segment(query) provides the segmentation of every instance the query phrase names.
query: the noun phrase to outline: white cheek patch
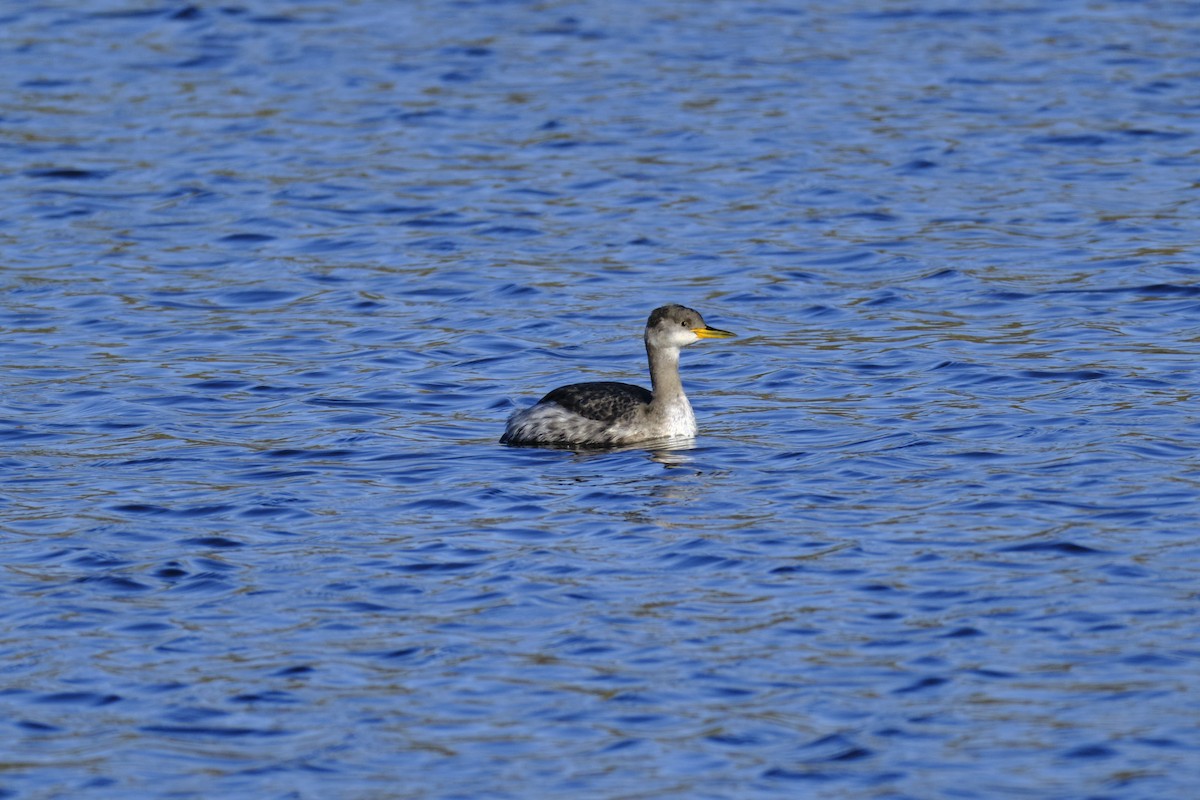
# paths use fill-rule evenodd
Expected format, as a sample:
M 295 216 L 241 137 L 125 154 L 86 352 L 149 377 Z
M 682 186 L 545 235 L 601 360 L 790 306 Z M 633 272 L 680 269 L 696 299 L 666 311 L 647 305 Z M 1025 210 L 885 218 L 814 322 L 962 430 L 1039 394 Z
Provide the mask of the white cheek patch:
M 700 337 L 690 329 L 681 327 L 679 331 L 677 340 L 678 346 L 684 346 L 689 345 L 698 341 Z
M 699 337 L 690 329 L 683 326 L 670 328 L 665 331 L 658 332 L 654 337 L 655 341 L 654 343 L 661 347 L 679 348 L 684 347 L 699 341 Z

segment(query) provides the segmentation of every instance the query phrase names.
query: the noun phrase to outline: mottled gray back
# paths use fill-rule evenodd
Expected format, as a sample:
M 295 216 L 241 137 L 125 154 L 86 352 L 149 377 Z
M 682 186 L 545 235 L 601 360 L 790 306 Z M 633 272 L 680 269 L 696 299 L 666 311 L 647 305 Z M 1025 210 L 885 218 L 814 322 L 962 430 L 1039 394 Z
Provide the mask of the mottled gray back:
M 552 390 L 540 400 L 538 404 L 551 402 L 588 419 L 604 421 L 617 420 L 635 413 L 637 409 L 650 403 L 652 399 L 652 392 L 636 385 L 617 382 L 588 382 L 568 385 Z

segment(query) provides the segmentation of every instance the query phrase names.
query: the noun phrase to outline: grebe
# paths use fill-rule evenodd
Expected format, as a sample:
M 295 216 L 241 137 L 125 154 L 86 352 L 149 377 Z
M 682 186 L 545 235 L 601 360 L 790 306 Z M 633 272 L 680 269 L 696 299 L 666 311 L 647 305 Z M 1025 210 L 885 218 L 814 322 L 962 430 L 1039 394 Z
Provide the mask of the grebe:
M 653 391 L 634 385 L 616 382 L 595 382 L 571 384 L 551 391 L 530 408 L 518 411 L 510 416 L 501 443 L 515 445 L 604 447 L 617 446 L 653 439 L 694 437 L 697 432 L 695 416 L 684 392 L 678 369 L 680 348 L 706 338 L 730 338 L 736 334 L 706 326 L 700 313 L 676 303 L 656 308 L 649 316 L 644 334 Z

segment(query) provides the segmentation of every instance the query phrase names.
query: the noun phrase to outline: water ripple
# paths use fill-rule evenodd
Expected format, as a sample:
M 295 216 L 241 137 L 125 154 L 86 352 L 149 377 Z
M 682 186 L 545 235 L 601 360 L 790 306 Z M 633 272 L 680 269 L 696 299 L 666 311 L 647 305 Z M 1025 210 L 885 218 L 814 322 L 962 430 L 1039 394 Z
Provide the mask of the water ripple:
M 1193 687 L 1200 433 L 1195 407 L 1198 286 L 1188 65 L 1198 38 L 1183 6 L 904 8 L 644 3 L 542 10 L 523 3 L 127 7 L 104 0 L 85 9 L 19 6 L 6 15 L 5 150 L 0 421 L 3 707 L 11 721 L 5 791 L 15 796 L 189 794 L 480 797 L 652 795 L 658 797 L 1188 796 L 1200 741 L 1184 700 Z M 576 380 L 646 381 L 639 329 L 649 309 L 669 299 L 695 306 L 739 339 L 687 349 L 681 360 L 702 436 L 678 447 L 583 453 L 498 447 L 504 416 L 557 385 Z

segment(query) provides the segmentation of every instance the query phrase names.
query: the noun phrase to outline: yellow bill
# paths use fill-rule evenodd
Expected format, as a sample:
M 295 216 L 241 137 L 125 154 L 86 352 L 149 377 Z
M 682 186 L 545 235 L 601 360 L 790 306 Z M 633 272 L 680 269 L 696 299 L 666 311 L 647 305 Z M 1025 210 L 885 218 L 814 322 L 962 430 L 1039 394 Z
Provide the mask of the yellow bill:
M 691 331 L 700 338 L 729 338 L 737 336 L 734 333 L 723 330 L 710 327 L 704 327 L 702 328 L 695 328 Z

